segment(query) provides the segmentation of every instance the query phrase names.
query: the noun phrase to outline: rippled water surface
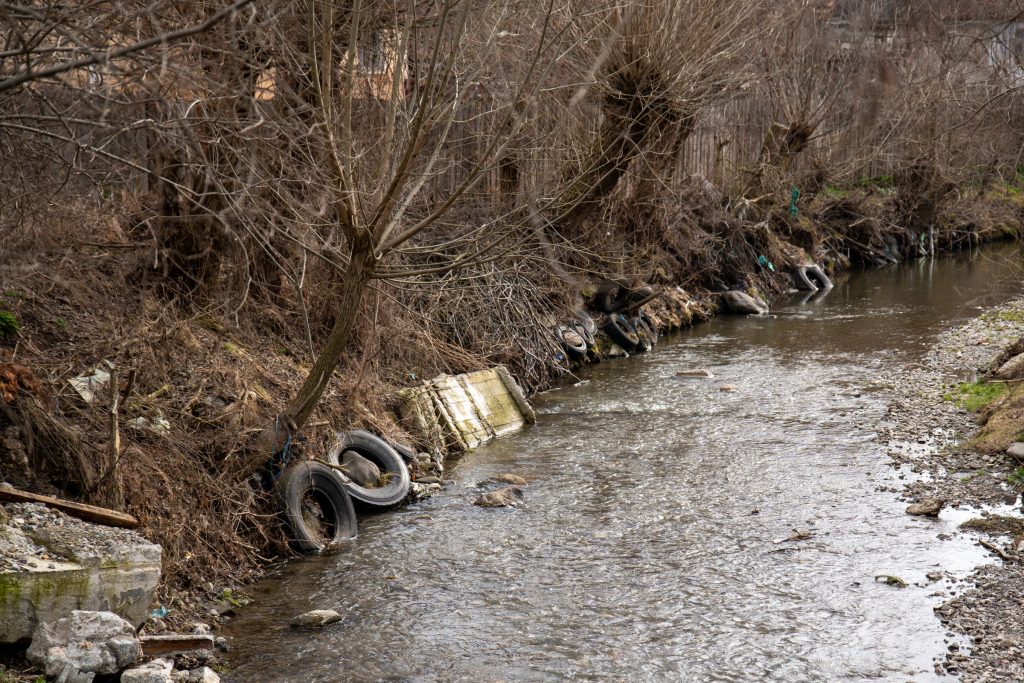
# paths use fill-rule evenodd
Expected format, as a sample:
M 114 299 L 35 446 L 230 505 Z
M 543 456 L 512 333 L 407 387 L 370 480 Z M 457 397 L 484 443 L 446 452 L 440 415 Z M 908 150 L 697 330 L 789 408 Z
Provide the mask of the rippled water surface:
M 938 570 L 963 573 L 985 560 L 970 538 L 936 539 L 954 528 L 952 521 L 909 518 L 894 493 L 878 490 L 897 481 L 873 432 L 886 415 L 883 385 L 903 363 L 919 361 L 932 335 L 944 326 L 1021 291 L 1019 251 L 1003 247 L 972 258 L 948 259 L 852 276 L 822 299 L 777 301 L 773 318 L 721 317 L 661 343 L 653 353 L 584 369 L 580 382 L 539 397 L 537 425 L 479 449 L 454 465 L 446 490 L 421 504 L 360 520 L 359 540 L 336 555 L 294 562 L 257 588 L 254 601 L 228 627 L 234 639 L 229 680 L 304 681 L 936 681 L 931 660 L 945 651 L 944 633 L 932 612 L 944 583 L 927 584 L 926 573 Z M 506 471 L 530 478 L 525 510 L 496 510 L 473 507 L 479 481 Z M 290 617 L 312 608 L 337 608 L 344 622 L 315 632 L 288 629 Z M 710 368 L 714 380 L 680 380 L 677 370 Z M 902 590 L 873 581 L 877 574 L 899 575 L 912 585 Z M 806 541 L 784 542 L 796 529 L 812 533 Z M 719 391 L 723 382 L 737 386 L 735 394 Z

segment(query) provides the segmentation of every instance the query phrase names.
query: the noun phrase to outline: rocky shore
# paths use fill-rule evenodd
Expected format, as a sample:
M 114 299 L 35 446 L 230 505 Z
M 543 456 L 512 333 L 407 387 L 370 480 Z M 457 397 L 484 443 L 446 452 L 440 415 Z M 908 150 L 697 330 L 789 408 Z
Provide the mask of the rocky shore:
M 985 384 L 978 384 L 1002 351 L 1024 335 L 1024 297 L 998 307 L 941 334 L 922 363 L 909 367 L 892 386 L 893 397 L 887 422 L 879 431 L 879 438 L 886 443 L 895 466 L 911 470 L 904 494 L 912 504 L 931 503 L 978 512 L 961 527 L 998 557 L 966 578 L 958 588 L 961 593 L 935 609 L 949 636 L 949 652 L 936 663 L 936 672 L 962 676 L 963 681 L 1024 681 L 1024 552 L 1024 507 L 1020 496 L 1021 484 L 1013 474 L 1021 464 L 1002 451 L 980 446 L 976 438 L 980 423 L 1001 409 L 999 402 L 986 409 Z M 970 645 L 962 648 L 955 636 L 968 636 Z M 966 400 L 972 390 L 982 394 L 976 403 Z M 999 385 L 987 385 L 991 390 L 1002 389 Z M 1023 420 L 1016 431 L 1024 430 Z

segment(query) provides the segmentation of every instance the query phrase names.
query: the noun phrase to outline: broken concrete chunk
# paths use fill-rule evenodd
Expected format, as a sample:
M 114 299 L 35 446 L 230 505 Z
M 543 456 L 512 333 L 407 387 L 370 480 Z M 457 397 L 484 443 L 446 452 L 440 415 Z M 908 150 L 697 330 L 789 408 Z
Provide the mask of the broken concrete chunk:
M 112 612 L 134 625 L 141 624 L 146 618 L 160 578 L 161 548 L 129 530 L 89 524 L 38 504 L 17 503 L 4 506 L 12 515 L 12 524 L 0 527 L 0 547 L 5 548 L 0 564 L 0 643 L 12 643 L 31 638 L 40 624 L 54 623 L 75 610 Z M 14 524 L 20 519 L 31 523 Z
M 946 502 L 941 499 L 923 499 L 921 502 L 910 505 L 906 509 L 906 513 L 910 515 L 933 517 L 937 517 Z
M 144 654 L 148 657 L 160 656 L 192 652 L 199 650 L 213 650 L 215 646 L 215 638 L 210 634 L 194 634 L 164 633 L 163 634 L 141 636 L 140 641 Z
M 172 676 L 173 666 L 173 661 L 166 659 L 156 659 L 141 666 L 127 670 L 123 672 L 120 679 L 121 683 L 174 683 L 174 679 Z
M 43 623 L 37 627 L 26 655 L 30 662 L 44 669 L 48 676 L 58 676 L 69 665 L 83 673 L 113 674 L 137 662 L 142 656 L 142 650 L 132 625 L 114 613 L 73 610 L 71 614 L 52 623 Z
M 189 672 L 188 681 L 190 683 L 220 683 L 220 679 L 219 675 L 207 666 L 200 667 Z

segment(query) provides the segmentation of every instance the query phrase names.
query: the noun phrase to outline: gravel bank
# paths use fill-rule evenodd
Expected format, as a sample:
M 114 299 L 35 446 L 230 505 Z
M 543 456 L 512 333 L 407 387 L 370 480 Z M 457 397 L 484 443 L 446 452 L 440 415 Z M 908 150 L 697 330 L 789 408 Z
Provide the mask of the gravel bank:
M 888 421 L 878 431 L 897 467 L 906 467 L 921 476 L 911 478 L 903 493 L 911 503 L 930 498 L 942 498 L 951 508 L 1011 506 L 1022 513 L 1020 496 L 1005 482 L 1015 466 L 1004 454 L 988 455 L 977 453 L 963 445 L 978 429 L 977 417 L 943 397 L 956 383 L 976 380 L 1001 350 L 1024 334 L 1024 297 L 992 310 L 940 336 L 923 363 L 907 368 L 894 384 Z M 998 562 L 981 568 L 965 581 L 964 592 L 935 609 L 938 616 L 951 633 L 969 636 L 969 648 L 962 648 L 952 641 L 946 658 L 936 663 L 936 671 L 962 675 L 962 681 L 1024 681 L 1024 564 Z M 1009 547 L 1010 539 L 1006 536 L 981 536 L 999 547 Z

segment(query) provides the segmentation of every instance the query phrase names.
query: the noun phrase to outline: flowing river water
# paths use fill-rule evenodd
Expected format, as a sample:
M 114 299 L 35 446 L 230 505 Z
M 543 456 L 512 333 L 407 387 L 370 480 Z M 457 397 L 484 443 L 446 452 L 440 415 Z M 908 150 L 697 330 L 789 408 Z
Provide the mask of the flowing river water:
M 291 562 L 253 590 L 255 600 L 228 623 L 230 681 L 938 681 L 932 660 L 946 651 L 945 634 L 933 611 L 953 586 L 924 578 L 936 570 L 963 576 L 987 559 L 970 537 L 953 533 L 955 520 L 911 518 L 893 489 L 901 483 L 874 431 L 886 419 L 886 385 L 903 365 L 921 361 L 935 332 L 1022 291 L 1020 251 L 1002 246 L 969 257 L 946 258 L 850 276 L 826 296 L 805 302 L 799 296 L 775 303 L 773 318 L 721 316 L 661 342 L 652 353 L 586 368 L 576 383 L 537 397 L 537 425 L 482 447 L 450 468 L 451 482 L 436 496 L 416 505 L 361 519 L 359 539 L 334 555 Z M 530 479 L 524 510 L 473 507 L 478 482 L 507 471 Z M 336 608 L 344 621 L 319 631 L 289 629 L 292 616 L 313 608 Z M 677 371 L 708 367 L 715 380 L 681 380 Z M 911 585 L 904 590 L 873 580 L 880 574 L 900 576 Z M 796 529 L 812 534 L 804 541 L 785 541 Z M 737 386 L 735 394 L 720 391 L 723 382 Z

